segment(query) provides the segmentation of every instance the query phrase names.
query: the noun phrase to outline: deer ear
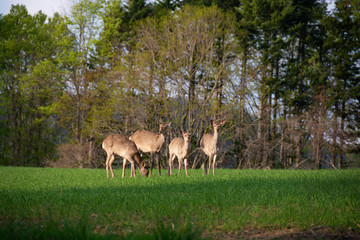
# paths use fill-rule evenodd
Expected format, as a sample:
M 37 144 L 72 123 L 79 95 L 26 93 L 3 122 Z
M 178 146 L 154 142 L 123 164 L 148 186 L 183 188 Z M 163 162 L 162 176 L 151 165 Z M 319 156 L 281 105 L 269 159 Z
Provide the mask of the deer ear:
M 183 135 L 183 131 L 181 130 L 180 129 L 180 134 Z
M 213 119 L 212 121 L 211 119 L 210 122 L 213 126 L 214 122 Z
M 168 122 L 168 127 L 172 127 L 172 122 L 170 122 L 169 124 Z
M 225 120 L 224 119 L 221 123 L 221 125 L 224 125 L 225 124 Z

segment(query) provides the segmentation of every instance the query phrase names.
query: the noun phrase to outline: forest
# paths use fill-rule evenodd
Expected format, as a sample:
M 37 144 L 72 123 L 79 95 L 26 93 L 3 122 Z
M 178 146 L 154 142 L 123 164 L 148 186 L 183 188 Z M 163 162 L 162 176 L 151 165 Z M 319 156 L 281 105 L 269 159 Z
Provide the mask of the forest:
M 49 167 L 95 168 L 104 167 L 105 156 L 101 143 L 109 133 L 118 133 L 129 136 L 140 128 L 158 133 L 159 124 L 172 122 L 172 128 L 168 133 L 167 142 L 180 135 L 180 129 L 192 132 L 189 167 L 198 168 L 206 156 L 198 149 L 202 135 L 213 131 L 210 121 L 226 121 L 219 134 L 220 148 L 217 164 L 218 168 L 307 169 L 360 167 L 360 0 L 335 0 L 333 9 L 329 9 L 325 0 L 159 0 L 155 1 L 135 0 L 74 0 L 66 13 L 48 16 L 41 12 L 30 16 L 25 5 L 13 5 L 9 14 L 0 16 L 0 165 Z M 167 148 L 164 148 L 163 163 L 166 167 Z

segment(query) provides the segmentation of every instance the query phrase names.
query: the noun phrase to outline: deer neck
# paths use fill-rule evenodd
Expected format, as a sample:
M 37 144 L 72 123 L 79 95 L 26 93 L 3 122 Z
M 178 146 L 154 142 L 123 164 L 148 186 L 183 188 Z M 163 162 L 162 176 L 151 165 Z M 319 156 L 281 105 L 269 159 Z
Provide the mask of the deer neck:
M 218 130 L 216 129 L 214 129 L 213 139 L 216 144 L 218 137 Z
M 134 163 L 138 168 L 142 168 L 141 167 L 142 160 L 141 157 L 139 153 L 135 153 L 133 157 L 134 161 L 135 159 Z
M 156 142 L 156 146 L 157 144 L 158 148 L 161 148 L 165 141 L 165 136 L 161 133 L 159 133 L 156 140 L 155 140 Z M 159 151 L 159 149 L 155 150 L 158 151 Z
M 186 151 L 189 147 L 190 140 L 189 142 L 189 140 L 185 140 L 184 138 L 184 146 L 183 146 Z
M 191 150 L 190 144 L 191 144 L 190 140 L 186 141 L 185 140 L 186 149 L 186 153 L 189 154 Z

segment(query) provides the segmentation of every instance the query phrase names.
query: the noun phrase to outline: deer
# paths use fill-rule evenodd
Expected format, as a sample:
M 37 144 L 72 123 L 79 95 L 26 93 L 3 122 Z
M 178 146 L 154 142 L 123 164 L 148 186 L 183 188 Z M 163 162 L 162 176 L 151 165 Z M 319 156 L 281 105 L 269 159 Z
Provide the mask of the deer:
M 171 128 L 171 122 L 167 124 L 160 124 L 159 131 L 159 133 L 155 133 L 145 130 L 140 129 L 133 134 L 131 135 L 129 139 L 135 143 L 138 149 L 139 150 L 143 152 L 150 152 L 151 154 L 150 178 L 152 176 L 152 172 L 154 163 L 154 158 L 156 154 L 156 158 L 159 176 L 161 176 L 160 163 L 160 152 L 165 141 L 165 136 L 167 135 L 167 131 L 170 126 Z
M 190 144 L 191 137 L 191 133 L 190 132 L 186 132 L 180 131 L 180 133 L 183 137 L 183 139 L 181 138 L 174 138 L 169 145 L 169 167 L 168 171 L 170 176 L 172 175 L 172 170 L 173 162 L 176 156 L 178 158 L 179 168 L 178 176 L 180 176 L 181 168 L 184 159 L 184 164 L 185 168 L 186 176 L 188 175 L 187 168 L 187 158 L 191 149 Z
M 225 120 L 220 123 L 216 123 L 215 121 L 211 120 L 210 121 L 214 129 L 214 133 L 212 134 L 208 133 L 203 136 L 200 142 L 200 149 L 202 149 L 205 154 L 209 157 L 209 167 L 208 174 L 210 174 L 211 167 L 211 163 L 212 161 L 213 174 L 214 176 L 215 174 L 215 165 L 218 149 L 218 129 L 225 124 Z M 203 175 L 206 175 L 206 160 L 203 161 L 202 167 L 203 171 Z M 212 160 L 213 158 L 213 163 Z
M 124 178 L 125 169 L 126 161 L 130 162 L 132 167 L 131 171 L 132 171 L 131 175 L 135 176 L 135 171 L 134 164 L 138 167 L 142 176 L 148 177 L 148 169 L 146 165 L 143 161 L 137 148 L 134 142 L 130 140 L 126 137 L 122 135 L 118 134 L 111 134 L 105 138 L 102 144 L 102 148 L 104 149 L 107 154 L 106 162 L 106 166 L 107 178 L 109 178 L 109 167 L 113 178 L 115 177 L 112 167 L 112 164 L 115 158 L 115 154 L 123 158 L 123 168 L 122 177 Z

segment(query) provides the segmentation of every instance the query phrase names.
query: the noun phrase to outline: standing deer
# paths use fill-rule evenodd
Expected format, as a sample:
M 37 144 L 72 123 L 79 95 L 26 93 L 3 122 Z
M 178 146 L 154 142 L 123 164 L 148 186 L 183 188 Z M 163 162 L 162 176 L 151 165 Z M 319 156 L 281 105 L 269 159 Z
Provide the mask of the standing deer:
M 106 166 L 107 178 L 109 178 L 109 166 L 113 178 L 114 177 L 114 173 L 112 168 L 112 164 L 115 158 L 115 154 L 123 157 L 123 170 L 122 177 L 124 177 L 124 169 L 127 161 L 131 162 L 132 168 L 132 174 L 135 178 L 135 170 L 134 165 L 136 165 L 140 171 L 141 174 L 146 177 L 148 176 L 148 169 L 142 159 L 134 142 L 133 142 L 124 136 L 117 134 L 112 134 L 105 138 L 102 144 L 102 148 L 106 151 L 107 155 L 106 162 Z
M 165 141 L 165 137 L 167 133 L 168 127 L 170 127 L 171 123 L 167 124 L 160 124 L 159 131 L 159 133 L 155 133 L 144 130 L 139 130 L 134 133 L 129 139 L 133 141 L 136 145 L 139 150 L 143 152 L 150 152 L 151 154 L 151 166 L 150 175 L 151 177 L 152 173 L 154 162 L 154 155 L 156 155 L 156 158 L 159 176 L 161 176 L 160 163 L 160 152 Z
M 180 177 L 181 166 L 184 159 L 184 164 L 185 168 L 186 176 L 188 175 L 187 170 L 187 157 L 189 154 L 189 150 L 191 149 L 190 145 L 191 133 L 187 132 L 180 131 L 180 132 L 184 139 L 180 138 L 174 138 L 171 142 L 169 146 L 169 175 L 172 175 L 172 170 L 173 162 L 176 156 L 178 159 L 179 167 L 179 171 L 178 174 Z
M 202 138 L 200 142 L 200 147 L 209 158 L 209 167 L 208 174 L 210 174 L 212 157 L 213 158 L 213 162 L 212 166 L 213 170 L 213 176 L 215 171 L 214 169 L 218 150 L 217 141 L 218 143 L 218 129 L 225 124 L 225 121 L 220 122 L 222 123 L 217 123 L 212 120 L 210 121 L 214 128 L 214 134 L 205 134 Z M 202 165 L 203 171 L 203 175 L 207 174 L 206 171 L 206 161 L 205 159 Z

